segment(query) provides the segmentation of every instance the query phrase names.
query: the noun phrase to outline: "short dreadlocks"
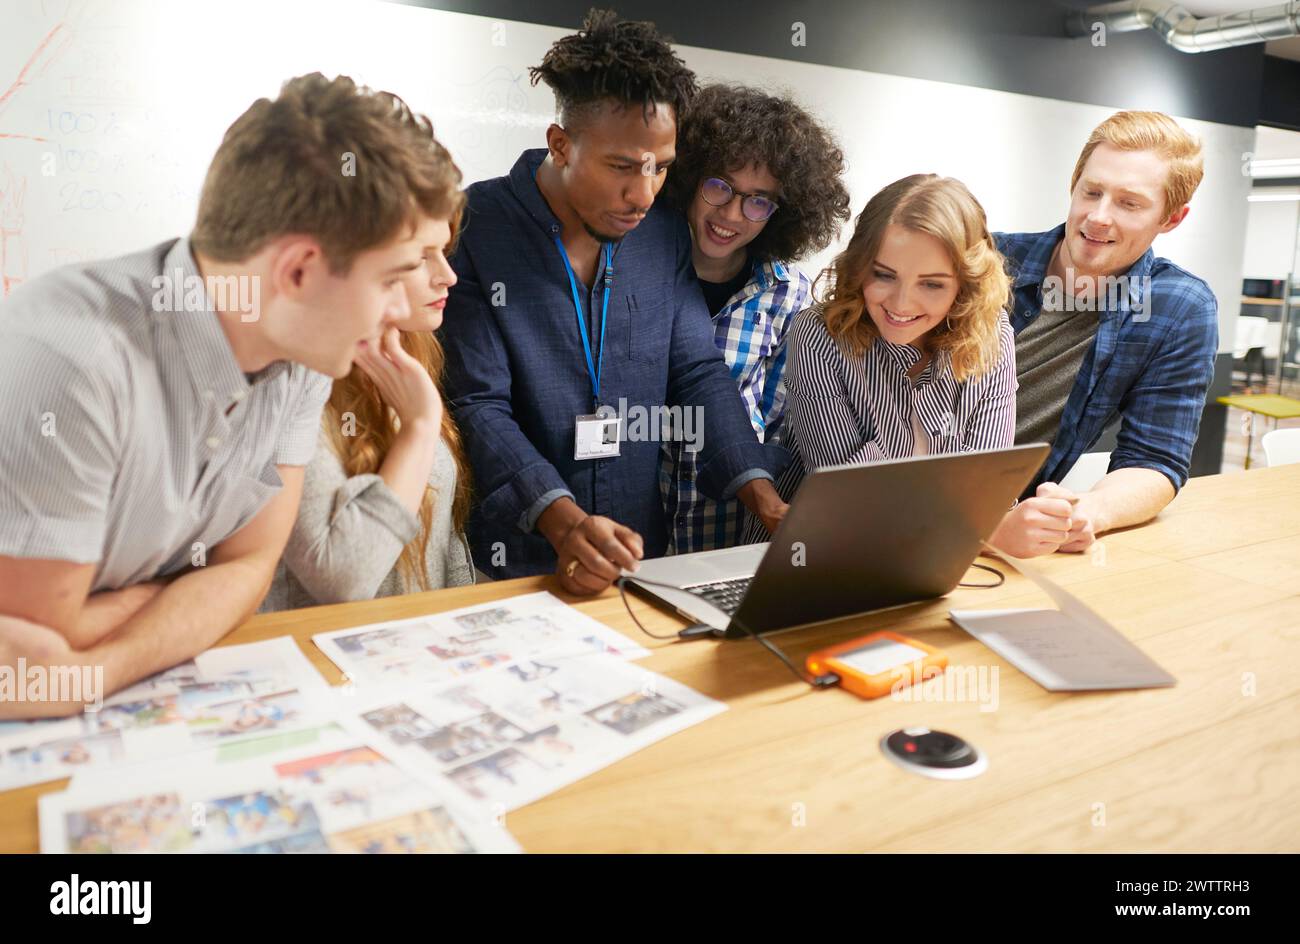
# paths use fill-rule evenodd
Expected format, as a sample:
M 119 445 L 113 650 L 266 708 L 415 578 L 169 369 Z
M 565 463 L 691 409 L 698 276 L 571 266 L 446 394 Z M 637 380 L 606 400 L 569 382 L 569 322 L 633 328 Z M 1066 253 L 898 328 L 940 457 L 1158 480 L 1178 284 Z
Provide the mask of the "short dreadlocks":
M 540 66 L 529 68 L 532 85 L 542 80 L 553 91 L 558 104 L 561 122 L 569 131 L 579 127 L 603 101 L 614 100 L 624 106 L 640 105 L 647 122 L 658 104 L 671 105 L 677 117 L 683 113 L 698 89 L 694 74 L 673 51 L 667 38 L 660 35 L 651 21 L 620 21 L 613 10 L 591 9 L 578 33 L 561 38 L 547 51 Z

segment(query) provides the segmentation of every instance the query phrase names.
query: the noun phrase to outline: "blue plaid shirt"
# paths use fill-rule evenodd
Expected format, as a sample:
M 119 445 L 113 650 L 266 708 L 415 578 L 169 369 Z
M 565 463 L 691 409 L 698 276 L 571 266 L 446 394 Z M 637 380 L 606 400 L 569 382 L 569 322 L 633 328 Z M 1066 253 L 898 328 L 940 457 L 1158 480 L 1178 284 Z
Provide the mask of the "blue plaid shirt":
M 1154 469 L 1167 476 L 1176 490 L 1185 483 L 1218 348 L 1217 301 L 1207 283 L 1149 249 L 1125 274 L 1130 293 L 1118 292 L 1113 311 L 1106 308 L 1107 299 L 1102 296 L 1098 331 L 1080 366 L 1048 458 L 1025 494 L 1030 496 L 1041 482 L 1060 482 L 1082 454 L 1094 445 L 1117 413 L 1122 418 L 1116 447 L 1111 454 L 1109 471 L 1130 467 Z M 1017 334 L 1039 314 L 1043 305 L 1042 285 L 1052 253 L 1064 234 L 1064 224 L 1044 233 L 993 234 L 1001 251 L 1006 256 L 1013 281 L 1014 309 L 1011 323 Z
M 755 263 L 750 279 L 713 318 L 714 340 L 726 361 L 758 440 L 767 441 L 768 430 L 778 431 L 785 408 L 786 392 L 784 378 L 787 329 L 795 314 L 812 304 L 811 280 L 797 269 L 778 261 Z M 698 452 L 690 451 L 682 440 L 665 441 L 660 464 L 660 484 L 670 536 L 669 552 L 680 553 L 735 546 L 741 543 L 745 509 L 739 500 L 716 501 L 702 494 L 696 487 Z

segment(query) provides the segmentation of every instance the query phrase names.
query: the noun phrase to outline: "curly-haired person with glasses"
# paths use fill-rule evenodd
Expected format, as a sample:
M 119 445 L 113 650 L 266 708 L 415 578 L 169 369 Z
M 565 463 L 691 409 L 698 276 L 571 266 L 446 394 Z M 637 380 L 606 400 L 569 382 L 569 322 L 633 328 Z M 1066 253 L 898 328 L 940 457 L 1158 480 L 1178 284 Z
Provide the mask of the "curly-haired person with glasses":
M 842 181 L 845 159 L 832 134 L 792 99 L 745 86 L 720 84 L 703 87 L 680 124 L 676 159 L 665 184 L 665 197 L 685 214 L 692 234 L 692 261 L 712 320 L 714 341 L 726 361 L 759 442 L 780 443 L 785 406 L 786 332 L 795 314 L 812 304 L 812 282 L 794 262 L 827 246 L 850 215 L 850 197 Z M 739 500 L 715 501 L 696 489 L 698 454 L 679 436 L 664 443 L 660 479 L 673 552 L 684 553 L 742 544 L 746 511 Z
M 658 481 L 661 438 L 645 419 L 668 408 L 700 418 L 700 488 L 718 499 L 738 498 L 758 519 L 774 523 L 785 511 L 772 482 L 788 462 L 788 453 L 756 440 L 721 354 L 713 344 L 710 322 L 691 265 L 690 235 L 682 218 L 655 201 L 676 154 L 677 120 L 698 90 L 695 77 L 650 23 L 620 20 L 608 11 L 592 11 L 580 31 L 555 42 L 531 76 L 554 92 L 558 115 L 546 132 L 546 147 L 526 150 L 505 177 L 479 182 L 468 188 L 468 222 L 451 262 L 458 279 L 450 292 L 445 325 L 447 391 L 467 448 L 480 500 L 467 527 L 476 564 L 494 579 L 553 572 L 566 592 L 597 594 L 644 558 L 661 556 L 669 545 Z

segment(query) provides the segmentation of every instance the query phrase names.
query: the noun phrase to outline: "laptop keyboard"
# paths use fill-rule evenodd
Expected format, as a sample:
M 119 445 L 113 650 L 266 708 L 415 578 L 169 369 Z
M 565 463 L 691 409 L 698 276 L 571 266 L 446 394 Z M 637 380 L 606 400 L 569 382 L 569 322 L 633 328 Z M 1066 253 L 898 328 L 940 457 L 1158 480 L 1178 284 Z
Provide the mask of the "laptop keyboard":
M 734 615 L 752 579 L 752 575 L 685 587 L 683 589 L 706 600 L 711 604 L 729 615 Z

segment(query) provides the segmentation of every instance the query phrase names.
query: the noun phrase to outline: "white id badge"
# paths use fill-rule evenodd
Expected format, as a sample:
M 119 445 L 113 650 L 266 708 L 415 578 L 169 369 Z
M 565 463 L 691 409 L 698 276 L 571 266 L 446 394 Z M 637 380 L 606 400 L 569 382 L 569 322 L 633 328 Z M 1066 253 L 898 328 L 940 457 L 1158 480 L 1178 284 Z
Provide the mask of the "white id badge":
M 591 414 L 577 416 L 575 420 L 575 460 L 580 460 L 615 457 L 619 455 L 622 417 Z

